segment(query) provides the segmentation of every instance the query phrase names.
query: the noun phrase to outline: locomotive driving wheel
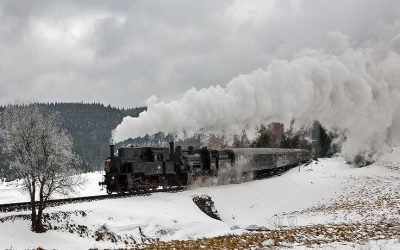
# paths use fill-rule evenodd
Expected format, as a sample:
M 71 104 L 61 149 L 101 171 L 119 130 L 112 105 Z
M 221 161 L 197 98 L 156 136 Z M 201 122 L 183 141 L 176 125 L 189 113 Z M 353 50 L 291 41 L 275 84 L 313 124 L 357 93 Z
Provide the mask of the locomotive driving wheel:
M 117 189 L 117 193 L 120 194 L 124 194 L 125 192 L 123 186 L 119 186 Z

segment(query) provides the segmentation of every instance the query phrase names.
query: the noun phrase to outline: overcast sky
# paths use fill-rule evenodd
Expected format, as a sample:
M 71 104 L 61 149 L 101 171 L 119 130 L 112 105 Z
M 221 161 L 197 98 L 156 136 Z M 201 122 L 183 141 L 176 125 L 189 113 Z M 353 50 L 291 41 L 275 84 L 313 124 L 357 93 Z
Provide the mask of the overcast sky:
M 325 49 L 330 41 L 325 37 L 329 31 L 338 31 L 348 36 L 354 46 L 364 43 L 398 20 L 400 16 L 400 0 L 379 0 L 375 1 L 359 0 L 330 0 L 293 1 L 275 0 L 245 1 L 218 0 L 204 1 L 195 0 L 169 1 L 99 1 L 8 1 L 2 0 L 0 6 L 0 104 L 5 104 L 18 100 L 49 102 L 99 102 L 121 107 L 131 107 L 145 105 L 146 99 L 155 94 L 161 100 L 171 100 L 179 97 L 191 87 L 201 88 L 219 84 L 223 86 L 233 77 L 265 67 L 274 59 L 290 59 L 293 54 L 305 47 Z

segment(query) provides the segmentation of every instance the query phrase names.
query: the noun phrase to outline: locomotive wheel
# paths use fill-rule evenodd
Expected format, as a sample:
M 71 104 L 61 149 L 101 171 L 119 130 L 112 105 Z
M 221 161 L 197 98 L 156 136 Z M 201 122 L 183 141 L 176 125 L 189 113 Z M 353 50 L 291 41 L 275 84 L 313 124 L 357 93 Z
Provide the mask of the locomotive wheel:
M 167 188 L 168 190 L 169 185 L 168 184 L 168 180 L 166 179 L 161 179 L 159 182 L 159 184 L 161 184 L 162 189 L 166 190 Z
M 119 187 L 117 191 L 118 194 L 124 194 L 125 193 L 122 187 Z
M 176 180 L 176 185 L 179 187 L 181 187 L 183 182 L 182 182 L 181 178 L 177 177 Z

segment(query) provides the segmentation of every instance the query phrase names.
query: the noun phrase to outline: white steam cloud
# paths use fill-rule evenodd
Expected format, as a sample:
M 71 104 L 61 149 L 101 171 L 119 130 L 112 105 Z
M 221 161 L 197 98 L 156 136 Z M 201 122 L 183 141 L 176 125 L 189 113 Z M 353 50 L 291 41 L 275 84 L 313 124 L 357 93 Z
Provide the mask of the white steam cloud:
M 239 133 L 247 127 L 250 137 L 255 127 L 262 123 L 277 122 L 288 124 L 293 118 L 298 126 L 306 125 L 317 119 L 327 129 L 338 129 L 344 133 L 345 139 L 342 146 L 342 152 L 349 160 L 361 153 L 368 157 L 372 157 L 371 152 L 381 152 L 388 146 L 399 144 L 400 137 L 400 32 L 388 38 L 373 42 L 366 42 L 361 47 L 351 48 L 349 38 L 338 32 L 329 32 L 330 43 L 329 49 L 321 50 L 304 49 L 290 60 L 274 60 L 266 69 L 259 69 L 247 75 L 240 75 L 232 80 L 224 87 L 218 85 L 198 90 L 193 88 L 188 91 L 178 100 L 168 102 L 158 101 L 154 95 L 147 100 L 148 111 L 140 114 L 138 118 L 125 117 L 122 122 L 113 132 L 113 140 L 117 143 L 126 139 L 162 131 L 189 135 L 200 131 L 232 134 Z

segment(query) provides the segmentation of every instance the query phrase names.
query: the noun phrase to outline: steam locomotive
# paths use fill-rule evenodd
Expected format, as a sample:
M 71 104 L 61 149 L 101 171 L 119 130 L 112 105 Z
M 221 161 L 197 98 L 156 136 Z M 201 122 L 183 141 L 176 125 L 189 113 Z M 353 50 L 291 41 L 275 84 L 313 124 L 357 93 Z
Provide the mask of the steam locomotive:
M 209 149 L 206 147 L 195 149 L 192 145 L 185 149 L 180 146 L 175 147 L 172 141 L 168 147 L 122 147 L 115 153 L 115 146 L 110 144 L 110 155 L 105 161 L 105 173 L 103 181 L 98 184 L 106 186 L 107 193 L 119 193 L 132 192 L 155 189 L 162 187 L 166 189 L 171 187 L 191 185 L 196 181 L 203 181 L 212 178 L 230 183 L 235 182 L 240 182 L 254 176 L 262 175 L 278 169 L 288 168 L 309 160 L 311 157 L 308 150 L 300 149 L 265 148 L 228 148 L 220 150 Z

